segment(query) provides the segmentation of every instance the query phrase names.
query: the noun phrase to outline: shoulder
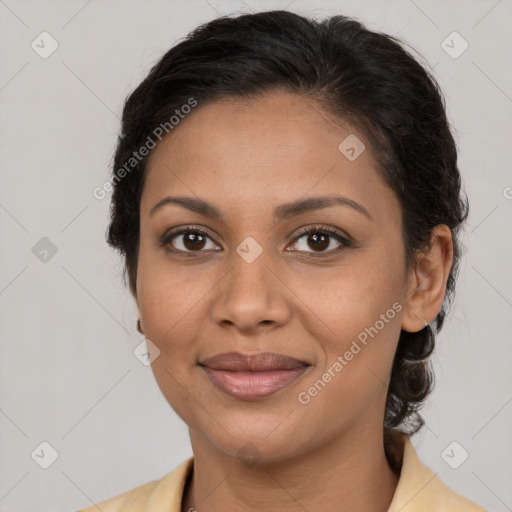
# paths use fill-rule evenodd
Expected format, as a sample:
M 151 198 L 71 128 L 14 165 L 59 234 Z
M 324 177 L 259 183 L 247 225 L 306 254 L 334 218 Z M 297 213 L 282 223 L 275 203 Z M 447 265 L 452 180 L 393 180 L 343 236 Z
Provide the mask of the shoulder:
M 488 512 L 484 508 L 466 498 L 447 486 L 438 475 L 420 461 L 414 447 L 408 437 L 405 437 L 403 447 L 403 461 L 399 481 L 390 508 L 387 512 Z
M 152 481 L 125 492 L 119 495 L 94 504 L 86 508 L 81 509 L 75 512 L 97 512 L 99 508 L 103 512 L 153 512 L 160 509 L 169 512 L 180 512 L 183 491 L 186 480 L 193 467 L 193 457 L 190 457 L 161 479 Z
M 150 496 L 159 482 L 158 479 L 125 492 L 119 495 L 97 503 L 86 508 L 78 510 L 77 512 L 97 512 L 98 508 L 104 512 L 118 512 L 132 510 L 144 510 Z

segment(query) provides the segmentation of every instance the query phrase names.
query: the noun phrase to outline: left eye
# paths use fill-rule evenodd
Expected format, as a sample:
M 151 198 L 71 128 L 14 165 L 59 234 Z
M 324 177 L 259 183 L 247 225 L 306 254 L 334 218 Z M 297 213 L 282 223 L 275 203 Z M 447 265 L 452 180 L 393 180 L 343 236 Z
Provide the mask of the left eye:
M 293 244 L 300 251 L 307 252 L 320 253 L 321 256 L 325 253 L 337 252 L 344 247 L 348 247 L 350 245 L 347 239 L 337 232 L 330 229 L 322 228 L 323 229 L 314 228 L 303 231 L 296 239 Z M 311 251 L 306 250 L 308 247 L 314 249 Z

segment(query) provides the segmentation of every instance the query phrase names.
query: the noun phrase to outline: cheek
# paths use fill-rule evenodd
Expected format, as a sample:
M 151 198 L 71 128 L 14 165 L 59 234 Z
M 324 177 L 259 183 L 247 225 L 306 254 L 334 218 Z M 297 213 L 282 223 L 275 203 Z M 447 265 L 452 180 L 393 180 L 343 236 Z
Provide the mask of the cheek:
M 197 312 L 202 298 L 207 293 L 208 285 L 198 272 L 191 270 L 181 271 L 178 266 L 171 267 L 166 259 L 140 248 L 137 282 L 137 298 L 146 338 L 152 341 L 159 349 L 160 353 L 151 366 L 157 385 L 172 408 L 187 424 L 190 420 L 190 396 L 197 396 L 197 392 L 190 389 L 191 372 L 197 371 L 195 365 L 197 357 L 193 343 L 194 334 L 192 326 L 197 325 Z
M 153 337 L 157 344 L 165 344 L 172 340 L 173 342 L 183 338 L 183 334 L 177 338 L 177 333 L 183 330 L 189 316 L 194 315 L 194 311 L 199 305 L 202 299 L 214 285 L 205 276 L 204 272 L 199 272 L 199 266 L 185 266 L 172 265 L 161 255 L 156 255 L 149 250 L 141 249 L 139 257 L 137 280 L 137 299 L 147 338 Z
M 326 350 L 342 350 L 358 335 L 378 322 L 377 326 L 384 336 L 389 331 L 399 332 L 400 317 L 399 312 L 404 285 L 404 264 L 397 253 L 383 250 L 353 253 L 353 261 L 334 269 L 327 269 L 321 276 L 319 272 L 302 273 L 294 284 L 294 290 L 303 300 L 310 312 L 309 318 L 317 321 L 310 324 L 311 330 L 320 328 L 327 343 Z M 400 304 L 393 308 L 394 303 Z
M 392 364 L 400 332 L 400 313 L 402 306 L 385 285 L 379 290 L 376 282 L 367 292 L 354 284 L 354 290 L 350 281 L 345 281 L 346 287 L 344 291 L 329 296 L 325 303 L 324 309 L 318 313 L 329 329 L 322 329 L 326 336 L 316 336 L 317 341 L 322 345 L 324 356 L 316 371 L 304 384 L 300 390 L 303 394 L 299 397 L 303 408 L 304 420 L 310 429 L 316 430 L 322 424 L 322 435 L 334 435 L 342 425 L 345 427 L 366 417 L 370 420 L 375 417 L 377 407 L 383 411 L 391 372 Z
M 322 347 L 324 356 L 314 377 L 328 383 L 329 391 L 322 391 L 324 398 L 317 401 L 334 400 L 333 406 L 337 408 L 352 402 L 352 398 L 362 404 L 367 403 L 387 387 L 401 327 L 401 312 L 403 308 L 401 301 L 403 286 L 403 262 L 397 252 L 384 249 L 376 254 L 372 251 L 372 257 L 359 254 L 358 264 L 349 265 L 329 274 L 329 279 L 318 279 L 314 282 L 303 281 L 301 296 L 307 298 L 307 305 L 314 314 L 310 314 L 308 328 Z

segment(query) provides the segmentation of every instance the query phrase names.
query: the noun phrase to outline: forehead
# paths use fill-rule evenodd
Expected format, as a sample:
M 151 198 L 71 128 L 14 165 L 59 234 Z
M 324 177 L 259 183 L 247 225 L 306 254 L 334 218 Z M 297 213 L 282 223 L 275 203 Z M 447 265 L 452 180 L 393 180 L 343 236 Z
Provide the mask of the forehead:
M 253 210 L 283 202 L 280 198 L 297 199 L 310 195 L 337 193 L 366 204 L 369 210 L 387 208 L 396 209 L 396 199 L 379 174 L 371 146 L 362 133 L 349 124 L 331 116 L 313 99 L 291 93 L 272 93 L 257 99 L 226 99 L 197 106 L 153 151 L 147 166 L 147 176 L 140 210 L 149 211 L 152 205 L 167 193 L 194 195 L 217 202 L 221 201 Z M 357 158 L 351 160 L 344 152 L 347 145 L 355 147 Z

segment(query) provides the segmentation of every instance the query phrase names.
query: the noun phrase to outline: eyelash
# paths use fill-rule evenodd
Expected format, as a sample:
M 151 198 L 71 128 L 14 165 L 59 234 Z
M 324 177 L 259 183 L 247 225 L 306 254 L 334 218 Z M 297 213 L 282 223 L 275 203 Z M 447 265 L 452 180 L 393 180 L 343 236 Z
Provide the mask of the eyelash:
M 335 249 L 318 253 L 306 251 L 306 254 L 316 257 L 328 257 L 337 254 L 347 248 L 353 247 L 352 243 L 347 237 L 342 235 L 337 231 L 327 226 L 309 227 L 301 228 L 291 244 L 295 244 L 298 240 L 306 235 L 313 234 L 321 234 L 331 236 L 342 245 Z M 184 235 L 191 233 L 200 234 L 214 241 L 207 231 L 201 228 L 189 226 L 190 227 L 164 234 L 160 242 L 160 246 L 165 248 L 169 253 L 180 253 L 194 257 L 196 253 L 206 252 L 204 250 L 194 251 L 183 251 L 179 249 L 171 249 L 168 247 L 171 241 L 176 237 L 180 235 Z

